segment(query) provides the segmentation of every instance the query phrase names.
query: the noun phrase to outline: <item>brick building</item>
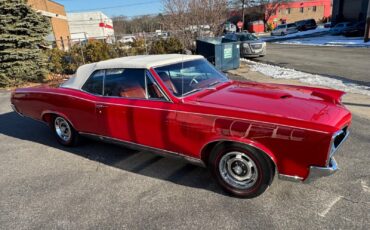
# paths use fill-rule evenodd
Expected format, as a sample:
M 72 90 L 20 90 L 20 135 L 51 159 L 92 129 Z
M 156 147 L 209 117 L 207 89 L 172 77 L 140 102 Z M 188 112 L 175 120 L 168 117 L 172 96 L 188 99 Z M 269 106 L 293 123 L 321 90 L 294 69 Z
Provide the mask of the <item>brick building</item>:
M 276 25 L 283 23 L 288 23 L 295 22 L 300 20 L 309 19 L 314 19 L 318 22 L 323 21 L 330 19 L 332 11 L 332 0 L 306 0 L 304 1 L 290 1 L 265 5 L 261 5 L 245 9 L 245 21 L 249 22 L 262 20 L 268 23 Z M 230 21 L 235 23 L 235 20 L 241 20 L 240 16 L 238 16 L 240 10 L 231 12 L 231 17 Z
M 60 4 L 50 0 L 27 0 L 28 4 L 34 9 L 39 12 L 43 15 L 50 18 L 52 29 L 52 33 L 48 36 L 47 40 L 52 41 L 59 48 L 63 50 L 69 50 L 69 45 L 70 33 L 66 14 L 64 6 Z
M 308 0 L 304 1 L 299 1 L 283 3 L 276 7 L 276 10 L 270 15 L 266 15 L 268 23 L 280 24 L 283 22 L 290 23 L 306 19 L 314 19 L 318 22 L 319 21 L 324 21 L 331 17 L 332 9 L 332 5 L 331 0 Z

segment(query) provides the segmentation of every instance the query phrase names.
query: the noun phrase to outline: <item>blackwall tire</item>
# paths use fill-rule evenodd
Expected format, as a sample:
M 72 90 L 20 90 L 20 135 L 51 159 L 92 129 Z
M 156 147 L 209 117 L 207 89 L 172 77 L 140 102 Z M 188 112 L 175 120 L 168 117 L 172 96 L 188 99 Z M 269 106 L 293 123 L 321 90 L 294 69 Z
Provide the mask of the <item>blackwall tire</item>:
M 54 134 L 54 135 L 59 143 L 64 146 L 74 146 L 78 144 L 79 139 L 79 135 L 68 120 L 61 116 L 55 115 L 57 116 L 53 116 L 50 126 Z
M 220 144 L 215 147 L 210 155 L 208 164 L 213 176 L 221 187 L 227 192 L 237 197 L 244 198 L 253 198 L 262 194 L 271 184 L 273 180 L 275 172 L 274 166 L 270 159 L 263 153 L 249 146 L 238 143 L 232 143 L 228 144 Z

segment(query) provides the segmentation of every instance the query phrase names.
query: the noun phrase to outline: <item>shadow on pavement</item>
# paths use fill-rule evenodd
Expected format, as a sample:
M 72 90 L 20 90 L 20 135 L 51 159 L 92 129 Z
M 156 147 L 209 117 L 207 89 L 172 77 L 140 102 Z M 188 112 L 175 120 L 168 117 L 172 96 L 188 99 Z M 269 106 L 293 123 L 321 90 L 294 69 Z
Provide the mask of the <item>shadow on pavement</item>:
M 124 148 L 120 146 L 84 139 L 80 145 L 71 148 L 62 146 L 58 143 L 47 126 L 40 122 L 27 118 L 21 117 L 13 111 L 9 113 L 0 114 L 0 134 L 23 140 L 30 141 L 50 147 L 58 149 L 107 165 L 123 170 L 146 176 L 168 181 L 181 185 L 191 187 L 208 190 L 219 194 L 226 195 L 215 183 L 207 169 L 195 166 L 182 161 L 169 158 L 165 158 L 149 152 L 140 152 L 135 150 Z

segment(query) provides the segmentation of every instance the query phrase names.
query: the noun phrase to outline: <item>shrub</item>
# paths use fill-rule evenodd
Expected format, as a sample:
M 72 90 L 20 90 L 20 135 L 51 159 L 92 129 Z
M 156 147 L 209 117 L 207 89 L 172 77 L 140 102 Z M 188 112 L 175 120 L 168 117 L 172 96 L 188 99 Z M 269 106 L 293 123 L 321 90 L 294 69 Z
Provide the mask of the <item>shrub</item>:
M 16 86 L 25 82 L 43 81 L 47 74 L 47 58 L 42 48 L 47 46 L 44 38 L 46 37 L 50 30 L 49 20 L 36 12 L 27 5 L 25 0 L 2 0 L 0 3 L 0 87 L 12 86 Z
M 152 54 L 157 54 L 176 53 L 180 53 L 183 51 L 183 47 L 181 43 L 178 39 L 171 37 L 167 39 L 161 39 L 154 42 L 153 43 L 151 47 L 150 52 Z

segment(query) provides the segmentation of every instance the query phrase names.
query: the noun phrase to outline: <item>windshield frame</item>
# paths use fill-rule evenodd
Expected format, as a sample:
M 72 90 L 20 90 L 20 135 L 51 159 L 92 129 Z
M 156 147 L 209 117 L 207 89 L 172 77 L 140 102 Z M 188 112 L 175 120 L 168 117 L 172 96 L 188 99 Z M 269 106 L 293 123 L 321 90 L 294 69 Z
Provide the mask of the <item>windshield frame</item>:
M 199 59 L 192 60 L 190 61 L 178 62 L 164 65 L 160 66 L 156 66 L 151 68 L 154 73 L 155 73 L 157 80 L 161 82 L 161 87 L 169 94 L 173 97 L 177 99 L 182 99 L 208 89 L 215 89 L 219 84 L 229 82 L 231 81 L 225 74 L 218 70 L 210 63 L 204 57 Z M 179 74 L 181 74 L 181 70 L 188 68 L 195 68 L 199 65 L 192 66 L 190 65 L 196 62 L 202 62 L 203 67 L 208 67 L 212 72 L 217 74 L 217 76 L 211 75 L 212 76 L 206 75 L 199 77 L 205 77 L 203 76 L 211 77 L 206 80 L 200 81 L 200 83 L 208 80 L 214 78 L 214 81 L 210 82 L 211 83 L 205 85 L 198 88 L 195 88 L 185 91 L 185 88 L 177 87 L 180 91 L 179 94 L 174 93 L 164 81 L 160 75 L 161 71 L 162 72 L 173 70 L 180 70 Z M 181 84 L 186 84 L 184 81 L 183 75 L 181 75 L 178 80 L 178 82 L 181 77 Z M 170 75 L 169 77 L 172 84 L 175 84 Z M 181 64 L 181 68 L 175 68 L 180 66 Z M 184 90 L 184 92 L 181 91 Z

